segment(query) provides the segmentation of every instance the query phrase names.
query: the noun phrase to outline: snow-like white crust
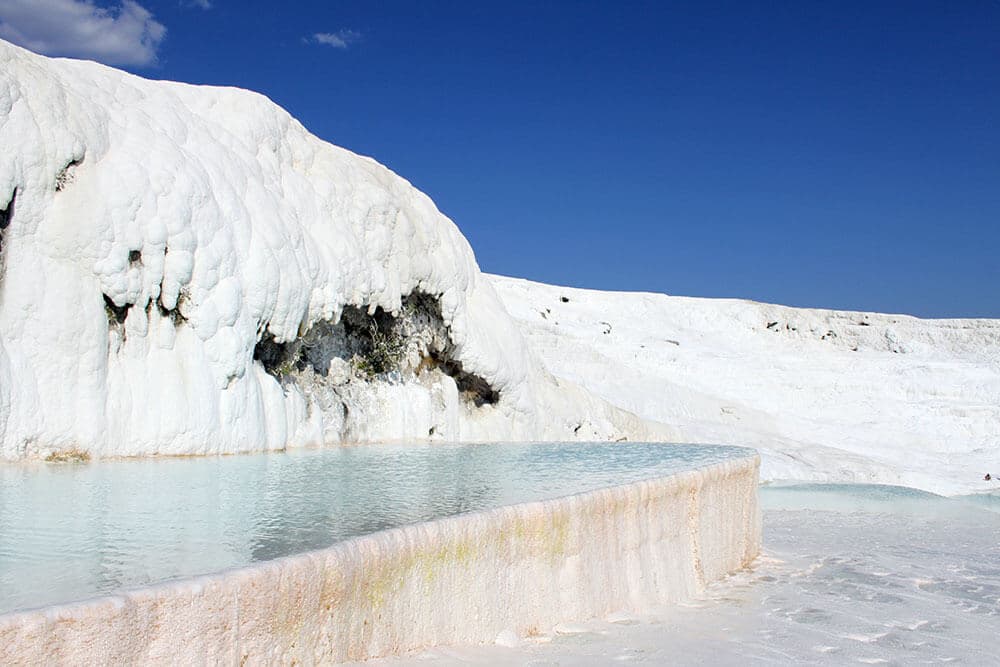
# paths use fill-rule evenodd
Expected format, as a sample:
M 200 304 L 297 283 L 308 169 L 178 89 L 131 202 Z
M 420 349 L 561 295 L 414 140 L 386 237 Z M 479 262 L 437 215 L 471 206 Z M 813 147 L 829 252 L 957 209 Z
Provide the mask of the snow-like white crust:
M 740 300 L 675 297 L 660 294 L 605 292 L 552 286 L 493 275 L 495 288 L 550 372 L 575 383 L 642 418 L 671 424 L 677 441 L 734 444 L 758 448 L 762 455 L 762 479 L 884 483 L 910 486 L 948 495 L 996 488 L 996 481 L 984 481 L 985 473 L 1000 470 L 1000 319 L 929 320 L 899 315 L 794 308 Z
M 324 443 L 343 434 L 342 414 L 324 414 L 294 385 L 283 386 L 252 357 L 261 335 L 288 342 L 321 320 L 336 321 L 346 304 L 397 311 L 402 297 L 416 290 L 439 297 L 443 320 L 450 328 L 453 358 L 500 393 L 499 403 L 476 408 L 460 404 L 452 379 L 374 384 L 360 399 L 366 411 L 348 431 L 358 439 L 427 438 L 432 426 L 436 437 L 454 440 L 566 437 L 580 421 L 573 415 L 595 409 L 605 438 L 619 434 L 610 421 L 630 418 L 587 396 L 583 406 L 572 406 L 529 354 L 520 333 L 481 274 L 466 239 L 426 196 L 380 164 L 319 140 L 264 96 L 242 90 L 150 81 L 90 62 L 44 58 L 0 41 L 0 206 L 11 218 L 0 239 L 0 456 L 13 460 L 72 448 L 93 456 L 225 453 Z M 123 325 L 115 327 L 110 311 L 130 304 Z
M 1000 324 L 994 320 L 928 321 L 899 316 L 796 309 L 746 302 L 573 290 L 481 275 L 466 239 L 427 197 L 380 164 L 318 140 L 268 99 L 248 91 L 149 81 L 90 62 L 47 59 L 0 41 L 0 380 L 0 459 L 42 457 L 65 449 L 92 456 L 228 453 L 335 442 L 415 439 L 470 440 L 596 440 L 625 438 L 729 443 L 760 448 L 764 478 L 893 482 L 948 493 L 982 489 L 1000 454 Z M 414 290 L 438 297 L 452 358 L 499 393 L 499 402 L 477 407 L 463 398 L 453 379 L 441 373 L 357 383 L 332 397 L 303 383 L 281 382 L 253 356 L 261 337 L 290 342 L 321 321 L 336 321 L 345 305 L 392 311 Z M 121 326 L 112 315 L 131 304 Z

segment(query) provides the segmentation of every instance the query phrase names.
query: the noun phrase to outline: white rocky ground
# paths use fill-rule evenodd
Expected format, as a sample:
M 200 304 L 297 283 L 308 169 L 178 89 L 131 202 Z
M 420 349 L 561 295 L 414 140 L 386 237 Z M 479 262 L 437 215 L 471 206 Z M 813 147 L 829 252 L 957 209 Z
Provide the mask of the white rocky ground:
M 997 484 L 982 480 L 986 472 L 1000 470 L 1000 320 L 926 320 L 897 315 L 792 308 L 737 300 L 674 297 L 658 294 L 603 292 L 566 288 L 495 276 L 492 283 L 535 351 L 541 356 L 548 370 L 643 418 L 671 425 L 680 441 L 737 444 L 755 447 L 763 454 L 763 479 L 877 482 L 909 486 L 947 494 L 996 488 Z

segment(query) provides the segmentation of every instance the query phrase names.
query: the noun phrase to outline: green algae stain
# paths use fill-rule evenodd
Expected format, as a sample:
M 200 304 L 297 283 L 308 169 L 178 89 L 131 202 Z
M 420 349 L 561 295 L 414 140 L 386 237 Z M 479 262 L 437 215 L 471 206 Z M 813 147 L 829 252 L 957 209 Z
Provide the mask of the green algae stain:
M 437 579 L 440 574 L 450 568 L 457 566 L 467 567 L 474 558 L 477 552 L 476 546 L 467 540 L 460 540 L 448 545 L 444 545 L 432 551 L 418 555 L 415 563 L 419 568 L 426 583 L 431 583 Z

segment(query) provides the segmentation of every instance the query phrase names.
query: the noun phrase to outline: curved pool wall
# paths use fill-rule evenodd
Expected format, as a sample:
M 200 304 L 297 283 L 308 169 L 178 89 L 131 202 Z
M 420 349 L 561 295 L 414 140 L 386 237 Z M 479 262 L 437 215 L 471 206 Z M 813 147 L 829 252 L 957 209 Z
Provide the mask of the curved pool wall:
M 86 465 L 0 464 L 0 614 L 83 600 L 186 577 L 198 576 L 323 548 L 349 538 L 471 511 L 553 498 L 664 476 L 749 453 L 736 447 L 630 443 L 514 443 L 497 446 L 480 444 L 391 445 L 331 448 L 239 456 L 99 461 Z
M 329 547 L 206 576 L 185 579 L 84 602 L 0 616 L 0 663 L 230 662 L 333 662 L 396 654 L 434 644 L 491 642 L 503 629 L 525 635 L 563 622 L 599 616 L 618 610 L 637 610 L 690 597 L 706 584 L 747 565 L 760 550 L 760 519 L 757 497 L 759 457 L 745 455 L 684 472 L 548 500 L 515 504 L 411 525 L 349 539 Z

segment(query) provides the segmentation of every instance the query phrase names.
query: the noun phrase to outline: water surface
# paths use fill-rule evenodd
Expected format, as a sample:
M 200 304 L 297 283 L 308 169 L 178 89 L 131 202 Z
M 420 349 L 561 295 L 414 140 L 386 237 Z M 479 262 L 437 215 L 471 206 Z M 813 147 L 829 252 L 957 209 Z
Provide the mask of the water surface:
M 400 526 L 515 503 L 547 499 L 658 477 L 751 453 L 743 448 L 629 443 L 569 444 L 427 445 L 376 445 L 225 457 L 113 461 L 84 464 L 0 464 L 0 613 L 78 600 L 181 577 L 204 574 L 329 546 L 348 538 Z

